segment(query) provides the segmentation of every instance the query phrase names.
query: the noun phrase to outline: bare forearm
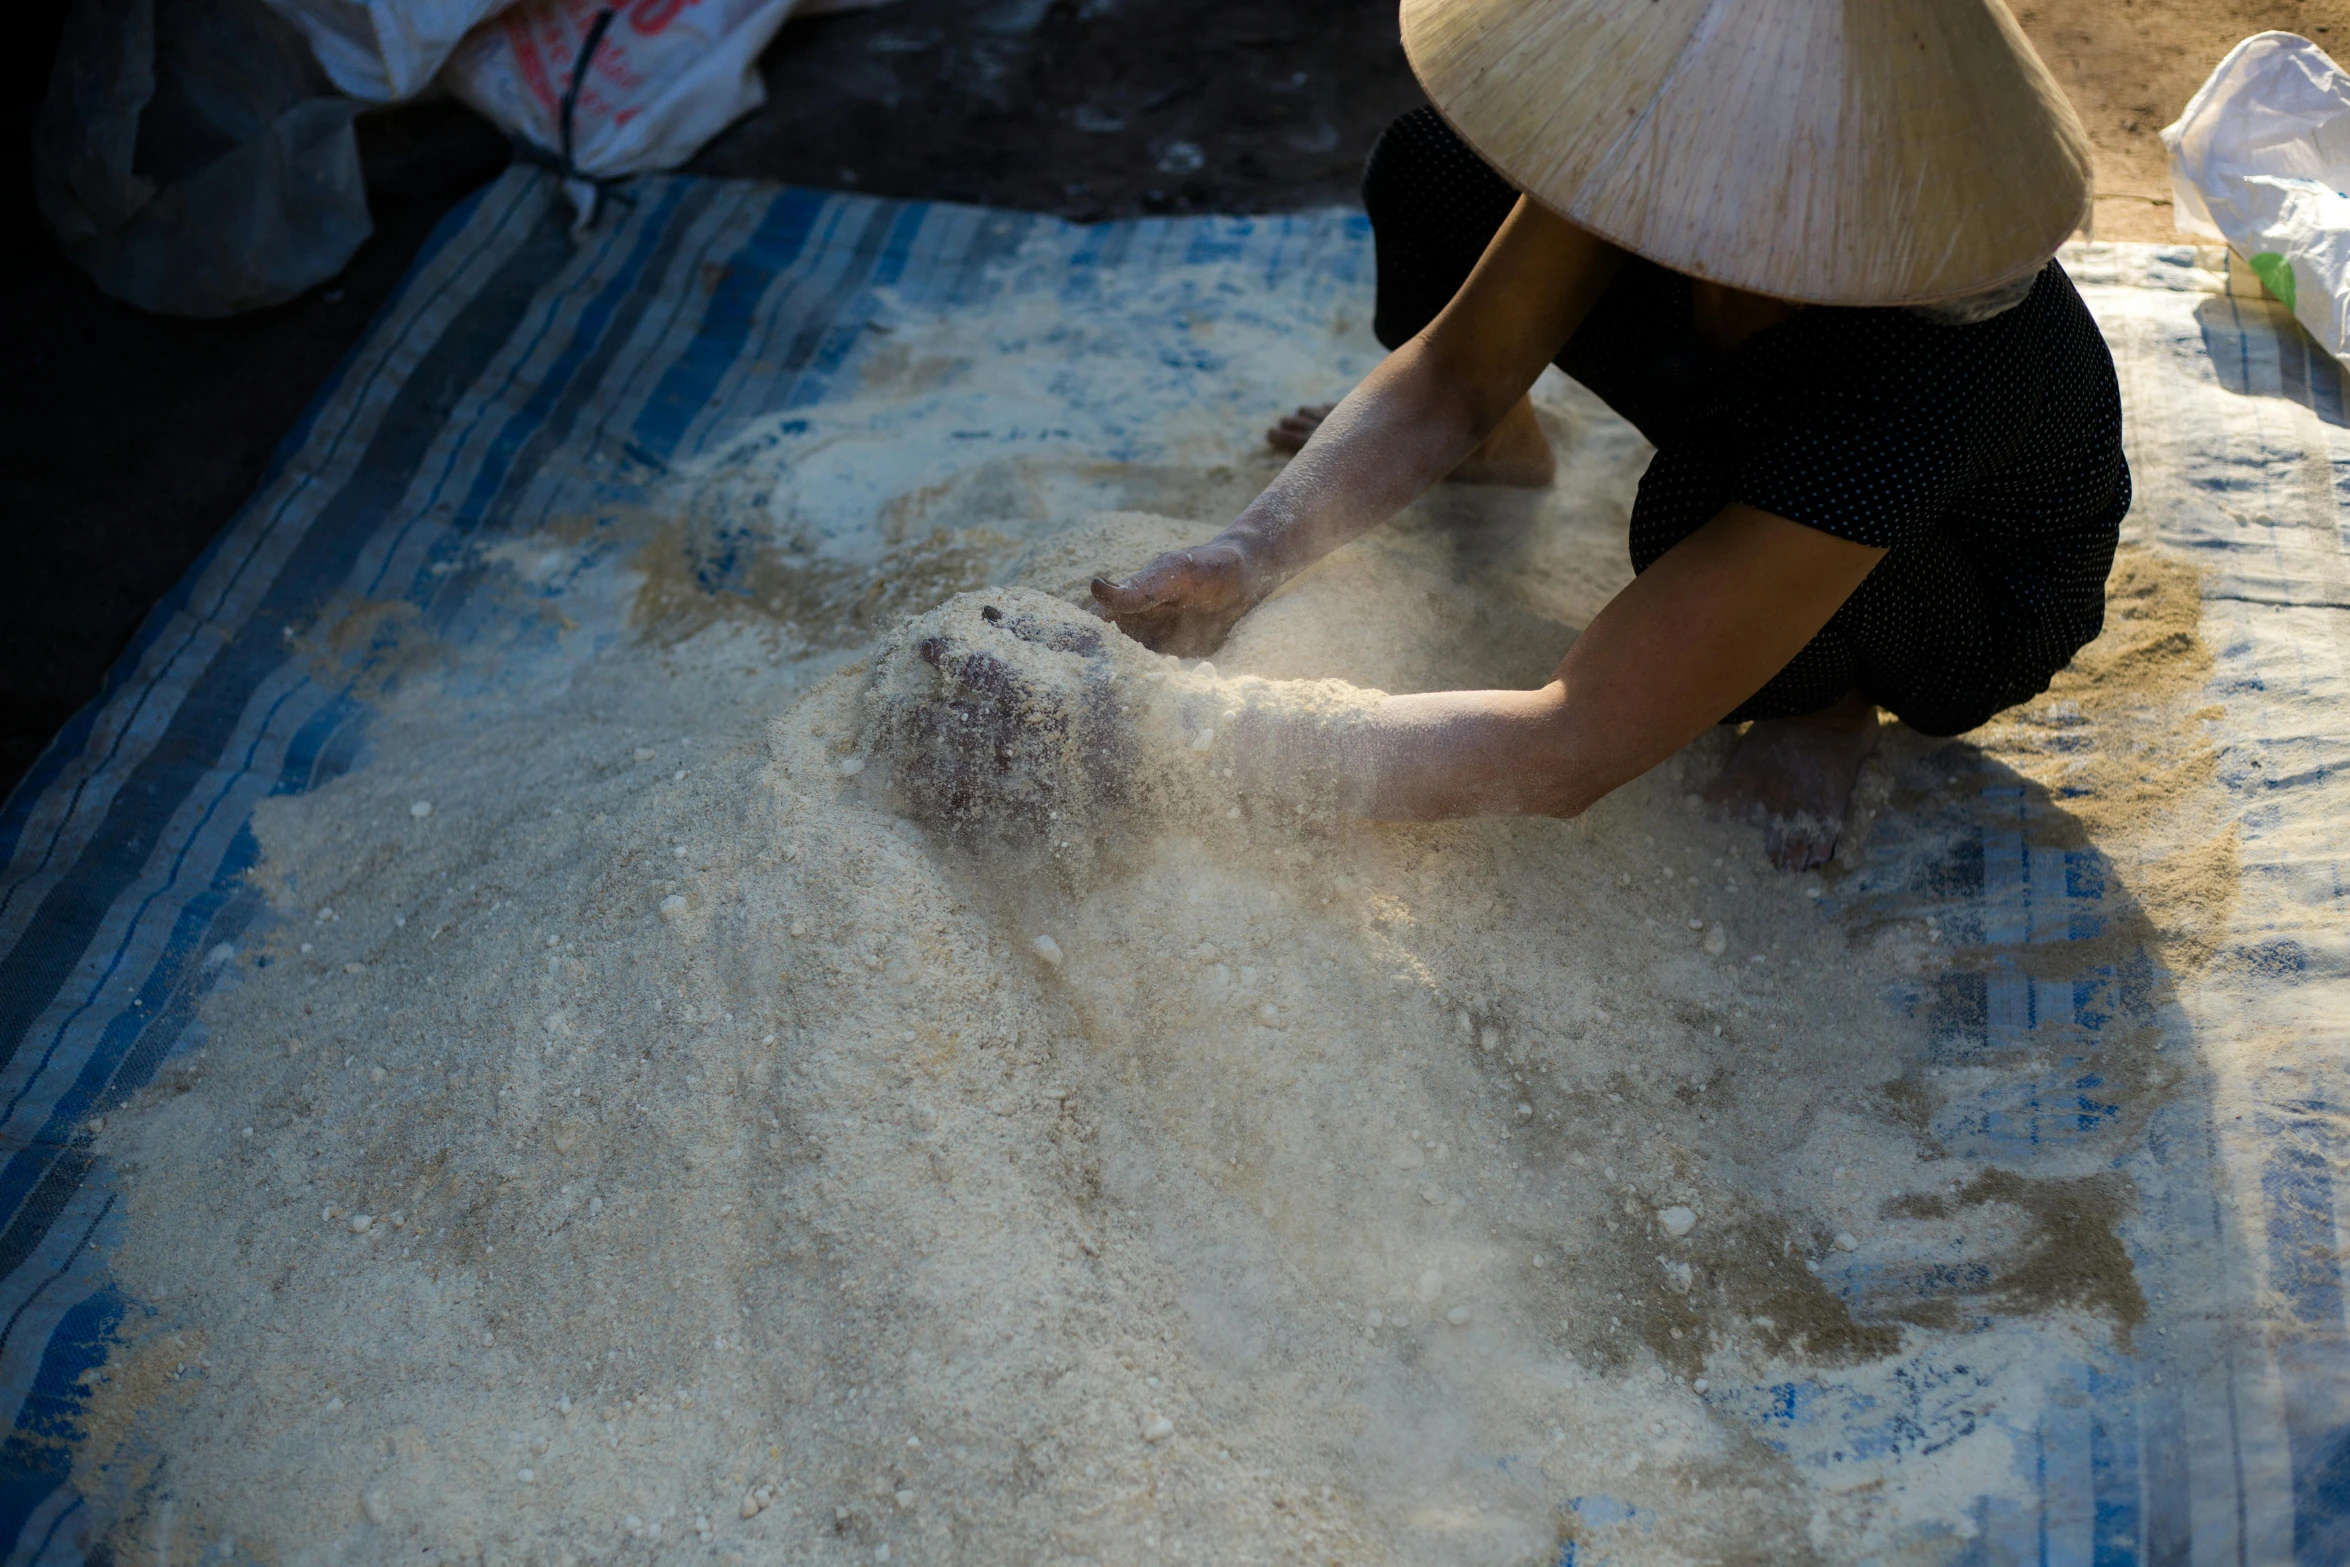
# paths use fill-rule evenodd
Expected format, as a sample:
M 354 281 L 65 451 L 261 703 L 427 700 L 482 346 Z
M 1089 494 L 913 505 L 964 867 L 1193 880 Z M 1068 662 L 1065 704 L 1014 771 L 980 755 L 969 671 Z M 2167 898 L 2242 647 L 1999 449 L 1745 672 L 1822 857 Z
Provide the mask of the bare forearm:
M 1538 691 L 1480 690 L 1389 696 L 1344 726 L 1265 725 L 1236 737 L 1252 792 L 1377 820 L 1431 820 L 1480 815 L 1573 815 L 1623 780 L 1593 766 L 1598 753 L 1574 739 L 1575 720 L 1562 685 L 1555 683 Z
M 1521 198 L 1460 291 L 1427 329 L 1393 353 L 1322 421 L 1284 473 L 1212 543 L 1163 555 L 1121 583 L 1098 578 L 1092 587 L 1098 611 L 1149 647 L 1188 655 L 1212 650 L 1250 607 L 1316 558 L 1380 523 L 1457 467 L 1518 403 L 1560 345 L 1569 340 L 1623 262 L 1622 252 Z
M 1883 554 L 1747 507 L 1733 506 L 1666 555 L 1607 606 L 1560 663 L 1559 678 L 1537 691 L 1459 691 L 1383 698 L 1344 725 L 1270 728 L 1256 738 L 1265 787 L 1277 795 L 1301 788 L 1354 814 L 1391 821 L 1491 814 L 1575 815 L 1672 754 L 1751 695 L 1813 636 Z
M 1349 539 L 1383 522 L 1458 466 L 1522 397 L 1561 345 L 1568 341 L 1623 264 L 1621 251 L 1522 199 L 1456 296 L 1428 328 L 1389 355 L 1324 421 L 1279 479 L 1225 532 L 1272 585 Z
M 1425 340 L 1415 339 L 1393 352 L 1328 415 L 1307 445 L 1265 491 L 1225 530 L 1224 538 L 1240 547 L 1250 562 L 1260 595 L 1327 553 L 1385 521 L 1444 477 L 1474 448 L 1508 408 L 1485 409 L 1473 393 L 1441 373 Z

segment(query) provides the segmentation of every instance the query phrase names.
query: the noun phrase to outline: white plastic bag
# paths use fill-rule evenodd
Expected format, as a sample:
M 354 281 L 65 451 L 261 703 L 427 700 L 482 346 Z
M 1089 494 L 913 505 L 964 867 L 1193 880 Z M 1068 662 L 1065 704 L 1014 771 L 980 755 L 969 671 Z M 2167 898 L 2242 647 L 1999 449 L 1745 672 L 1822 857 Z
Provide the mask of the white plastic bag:
M 325 72 L 343 93 L 371 102 L 386 103 L 409 99 L 425 89 L 469 30 L 506 7 L 513 0 L 266 0 L 267 4 L 304 33 Z
M 149 311 L 192 317 L 218 317 L 282 302 L 338 272 L 372 231 L 352 121 L 360 105 L 332 90 L 301 36 L 257 0 L 77 0 L 68 14 L 33 141 L 38 207 L 66 254 L 108 294 Z
M 2230 51 L 2173 125 L 2160 132 L 2171 159 L 2175 222 L 2187 233 L 2223 240 L 2249 263 L 2262 282 L 2333 356 L 2350 359 L 2350 193 L 2350 77 L 2314 43 L 2289 33 L 2267 32 L 2249 37 Z
M 605 179 L 683 164 L 710 137 L 766 99 L 755 65 L 759 54 L 795 7 L 792 0 L 524 0 L 467 37 L 444 68 L 443 81 L 456 95 L 497 124 L 538 148 L 568 175 Z M 578 64 L 592 34 L 597 44 L 583 73 Z M 564 103 L 577 84 L 567 139 Z

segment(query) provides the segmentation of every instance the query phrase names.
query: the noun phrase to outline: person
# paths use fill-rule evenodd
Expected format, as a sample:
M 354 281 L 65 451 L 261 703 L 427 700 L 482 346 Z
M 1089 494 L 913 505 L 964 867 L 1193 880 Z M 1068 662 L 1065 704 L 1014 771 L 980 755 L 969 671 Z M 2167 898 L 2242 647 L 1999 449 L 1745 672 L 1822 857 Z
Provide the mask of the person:
M 2080 125 L 1998 0 L 1776 0 L 1727 8 L 1661 0 L 1404 0 L 1404 45 L 1433 105 L 1395 121 L 1369 158 L 1362 193 L 1375 238 L 1380 365 L 1335 407 L 1301 409 L 1270 432 L 1295 457 L 1212 543 L 1160 557 L 1123 582 L 1094 581 L 1097 612 L 1159 651 L 1203 655 L 1276 586 L 1443 479 L 1542 485 L 1553 465 L 1527 391 L 1552 362 L 1628 418 L 1655 447 L 1628 523 L 1634 580 L 1593 618 L 1543 688 L 1388 697 L 1349 766 L 1362 774 L 1353 808 L 1383 820 L 1516 812 L 1572 817 L 1718 723 L 1746 725 L 1711 796 L 1765 827 L 1768 852 L 1784 867 L 1816 866 L 1832 854 L 1883 708 L 1926 735 L 1956 735 L 2033 696 L 2102 626 L 2104 583 L 2130 497 L 2116 380 L 2102 337 L 2053 253 L 2086 211 L 2089 161 Z

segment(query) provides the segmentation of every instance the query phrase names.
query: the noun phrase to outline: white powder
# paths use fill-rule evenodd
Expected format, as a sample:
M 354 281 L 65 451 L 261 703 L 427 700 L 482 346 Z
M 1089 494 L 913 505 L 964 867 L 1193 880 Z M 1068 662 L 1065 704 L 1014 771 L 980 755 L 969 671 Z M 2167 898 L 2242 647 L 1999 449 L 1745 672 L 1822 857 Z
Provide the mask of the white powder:
M 1530 543 L 1515 497 L 1484 495 L 1346 550 L 1245 621 L 1209 675 L 1112 644 L 1148 778 L 1185 776 L 1185 791 L 1083 816 L 1093 848 L 1058 854 L 1053 833 L 937 840 L 887 807 L 909 754 L 889 681 L 909 665 L 779 655 L 766 632 L 724 621 L 667 650 L 621 645 L 563 684 L 486 696 L 420 675 L 385 705 L 369 766 L 256 816 L 279 923 L 242 954 L 205 1015 L 210 1041 L 107 1127 L 131 1194 L 120 1278 L 157 1312 L 109 1369 L 75 1473 L 130 1550 L 364 1563 L 670 1560 L 1550 1562 L 1567 1534 L 1631 1561 L 1860 1559 L 1978 1493 L 2017 1486 L 2000 1421 L 1978 1420 L 1927 1466 L 1822 1488 L 1803 1432 L 1766 1446 L 1744 1391 L 1824 1365 L 1891 1395 L 1904 1329 L 1853 1324 L 1832 1288 L 1840 1232 L 1880 1245 L 1884 1197 L 1964 1179 L 1878 1092 L 1916 1048 L 1805 887 L 1686 799 L 1719 740 L 1618 793 L 1583 819 L 1395 827 L 1214 809 L 1219 752 L 1175 746 L 1202 708 L 1300 676 L 1395 690 L 1539 680 L 1621 568 Z M 1062 595 L 1200 529 L 1125 515 L 1031 547 L 1010 574 Z M 2038 1353 L 2003 1328 L 1970 1341 L 1986 1366 Z M 1049 615 L 1039 593 L 985 602 Z

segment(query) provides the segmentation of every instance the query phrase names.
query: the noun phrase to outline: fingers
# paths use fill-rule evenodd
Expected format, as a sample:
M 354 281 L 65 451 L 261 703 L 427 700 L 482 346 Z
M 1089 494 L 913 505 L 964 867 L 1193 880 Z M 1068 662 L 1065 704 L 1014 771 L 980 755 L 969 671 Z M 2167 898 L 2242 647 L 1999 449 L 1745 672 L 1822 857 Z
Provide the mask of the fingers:
M 1197 614 L 1196 596 L 1197 574 L 1191 555 L 1185 553 L 1162 557 L 1121 584 L 1097 577 L 1091 586 L 1098 612 L 1135 640 L 1156 651 L 1169 651 L 1173 643 L 1182 639 L 1183 626 Z
M 1187 549 L 1161 555 L 1142 568 L 1123 586 L 1141 596 L 1144 607 L 1169 603 L 1185 597 L 1195 591 L 1201 574 L 1200 564 L 1193 551 Z
M 1115 625 L 1145 646 L 1156 648 L 1164 626 L 1184 614 L 1183 601 L 1138 585 L 1139 578 L 1118 584 L 1097 576 L 1091 584 L 1093 602 L 1088 607 L 1095 616 Z
M 1234 557 L 1211 548 L 1204 551 L 1184 550 L 1163 555 L 1121 584 L 1097 577 L 1090 586 L 1097 614 L 1116 623 L 1128 636 L 1155 650 L 1195 657 L 1214 648 L 1247 606 Z
M 1173 651 L 1175 642 L 1180 640 L 1189 614 L 1181 605 L 1147 605 L 1138 609 L 1120 610 L 1105 602 L 1098 601 L 1093 607 L 1096 614 L 1114 624 L 1127 636 L 1147 648 L 1161 652 Z
M 1113 619 L 1145 612 L 1159 605 L 1160 599 L 1138 588 L 1132 578 L 1125 584 L 1114 583 L 1097 575 L 1091 582 L 1091 592 L 1098 611 Z
M 1092 586 L 1093 597 L 1116 618 L 1145 614 L 1161 608 L 1176 608 L 1195 591 L 1200 573 L 1197 560 L 1190 550 L 1163 554 L 1122 583 L 1111 583 L 1106 578 L 1095 577 Z
M 1119 585 L 1097 576 L 1092 585 L 1094 614 L 1115 625 L 1128 636 L 1154 650 L 1160 650 L 1169 629 L 1182 615 L 1181 604 L 1168 604 L 1158 596 L 1136 586 L 1134 581 Z

